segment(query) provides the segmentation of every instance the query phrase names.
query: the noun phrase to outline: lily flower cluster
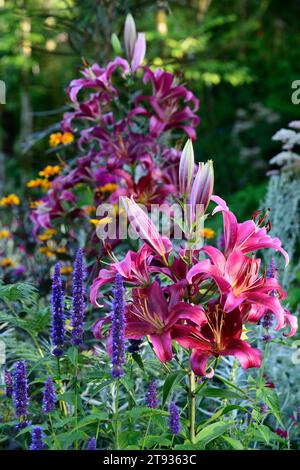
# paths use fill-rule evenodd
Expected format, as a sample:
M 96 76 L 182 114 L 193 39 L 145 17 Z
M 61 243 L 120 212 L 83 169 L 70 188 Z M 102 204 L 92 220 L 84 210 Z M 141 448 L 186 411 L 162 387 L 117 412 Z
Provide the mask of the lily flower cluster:
M 190 202 L 189 206 L 194 207 L 196 202 L 207 210 L 203 218 L 214 217 L 217 212 L 223 215 L 223 251 L 210 244 L 195 248 L 186 241 L 184 246 L 178 248 L 169 238 L 160 235 L 152 221 L 132 198 L 127 198 L 125 204 L 129 219 L 135 221 L 134 227 L 143 241 L 139 251 L 129 251 L 123 260 L 112 263 L 108 268 L 101 269 L 91 288 L 91 301 L 96 305 L 105 285 L 113 282 L 121 275 L 125 286 L 130 287 L 131 299 L 126 306 L 124 326 L 125 338 L 133 340 L 148 338 L 158 359 L 163 363 L 172 360 L 174 342 L 191 352 L 190 359 L 191 367 L 197 376 L 213 377 L 215 359 L 221 356 L 235 356 L 243 368 L 261 367 L 261 352 L 249 344 L 244 338 L 247 323 L 257 323 L 266 317 L 276 320 L 275 331 L 289 327 L 284 336 L 292 336 L 297 331 L 297 319 L 280 304 L 286 295 L 278 281 L 274 264 L 268 270 L 264 269 L 256 252 L 269 248 L 282 253 L 286 266 L 289 261 L 288 255 L 281 245 L 281 241 L 268 235 L 269 223 L 265 223 L 266 217 L 257 215 L 254 219 L 239 223 L 223 199 L 213 194 L 213 163 L 200 164 L 196 175 L 194 169 L 194 157 L 192 143 L 188 142 L 183 150 L 179 167 L 179 176 L 181 199 Z M 93 328 L 96 338 L 103 339 L 103 324 L 111 321 L 110 317 L 98 319 Z M 215 204 L 214 209 L 209 213 L 210 204 Z
M 137 33 L 132 15 L 127 16 L 124 31 L 124 46 L 127 59 L 118 56 L 105 66 L 96 64 L 86 65 L 82 72 L 82 77 L 72 81 L 67 89 L 72 109 L 65 113 L 61 125 L 63 133 L 75 137 L 72 146 L 77 145 L 80 154 L 78 158 L 68 161 L 62 166 L 60 174 L 51 180 L 51 186 L 46 193 L 33 208 L 31 214 L 36 236 L 40 229 L 48 229 L 65 217 L 70 221 L 77 219 L 88 224 L 89 239 L 97 242 L 94 226 L 102 221 L 96 218 L 96 208 L 104 202 L 115 204 L 121 196 L 134 195 L 136 201 L 140 201 L 147 206 L 163 203 L 170 195 L 174 195 L 177 187 L 177 169 L 179 164 L 180 152 L 168 143 L 177 138 L 182 131 L 192 139 L 196 138 L 195 129 L 199 121 L 197 114 L 198 100 L 187 88 L 179 84 L 173 75 L 160 69 L 154 69 L 143 65 L 146 50 L 145 33 Z M 60 143 L 59 139 L 52 138 L 51 143 L 52 148 L 56 142 Z

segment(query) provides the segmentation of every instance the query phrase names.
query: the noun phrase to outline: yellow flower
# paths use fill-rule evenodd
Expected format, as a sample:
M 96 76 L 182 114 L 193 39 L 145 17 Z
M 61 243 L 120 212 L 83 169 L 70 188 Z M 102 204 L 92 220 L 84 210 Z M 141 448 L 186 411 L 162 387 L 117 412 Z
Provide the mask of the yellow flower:
M 46 229 L 44 233 L 38 236 L 38 239 L 41 241 L 46 241 L 50 240 L 53 236 L 57 234 L 57 230 L 55 229 Z
M 84 206 L 84 210 L 87 214 L 91 214 L 91 213 L 96 211 L 96 207 L 94 206 L 86 206 L 85 208 Z
M 59 254 L 65 254 L 67 251 L 66 247 L 59 247 L 56 249 L 56 253 Z
M 61 141 L 63 145 L 67 145 L 73 142 L 74 141 L 74 137 L 72 133 L 70 132 L 66 132 L 62 135 L 61 140 Z
M 31 180 L 27 182 L 27 187 L 30 188 L 35 188 L 40 187 L 47 190 L 48 189 L 51 187 L 51 181 L 50 183 L 47 179 L 37 178 L 38 179 Z
M 9 230 L 3 229 L 4 230 L 0 230 L 0 238 L 9 238 L 10 234 Z
M 30 208 L 33 209 L 37 209 L 41 204 L 42 206 L 43 202 L 38 200 L 36 201 L 34 201 L 30 202 Z
M 49 258 L 55 258 L 55 253 L 47 246 L 39 248 L 39 252 L 42 254 L 43 254 Z
M 104 185 L 99 188 L 102 192 L 112 192 L 116 190 L 118 186 L 116 185 L 118 184 L 112 183 L 108 183 Z
M 49 140 L 49 146 L 51 147 L 55 147 L 62 143 L 62 134 L 61 132 L 57 132 L 50 135 Z
M 0 202 L 0 206 L 9 206 L 18 205 L 20 204 L 20 200 L 18 196 L 16 194 L 12 193 L 7 196 L 2 198 Z
M 203 233 L 204 238 L 208 238 L 209 239 L 214 237 L 215 235 L 215 231 L 213 229 L 209 228 L 204 228 Z
M 59 165 L 53 165 L 55 166 L 49 165 L 44 168 L 44 169 L 39 172 L 39 176 L 43 177 L 48 178 L 55 175 L 59 174 L 61 169 Z
M 60 273 L 63 275 L 67 275 L 72 273 L 73 271 L 73 267 L 71 266 L 62 266 L 60 270 Z
M 1 265 L 3 268 L 8 267 L 14 266 L 14 264 L 13 260 L 12 260 L 9 258 L 3 258 L 1 261 Z
M 100 225 L 104 225 L 112 222 L 112 218 L 110 217 L 103 217 L 105 218 L 98 220 L 100 219 L 90 219 L 90 223 L 96 226 Z

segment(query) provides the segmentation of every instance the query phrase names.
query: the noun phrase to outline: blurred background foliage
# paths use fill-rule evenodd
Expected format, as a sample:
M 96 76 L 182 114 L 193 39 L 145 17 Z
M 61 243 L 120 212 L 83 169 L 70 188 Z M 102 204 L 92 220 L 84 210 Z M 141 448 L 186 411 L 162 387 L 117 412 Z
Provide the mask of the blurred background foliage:
M 48 144 L 47 132 L 42 140 L 44 130 L 59 123 L 66 101 L 65 89 L 72 78 L 78 77 L 78 71 L 83 61 L 104 63 L 112 54 L 111 37 L 113 32 L 121 36 L 125 15 L 129 12 L 133 13 L 138 29 L 146 32 L 148 50 L 147 57 L 148 63 L 163 66 L 174 73 L 190 87 L 200 100 L 200 117 L 196 153 L 198 160 L 214 159 L 216 170 L 216 193 L 228 197 L 239 218 L 249 216 L 259 205 L 266 191 L 268 162 L 276 147 L 270 138 L 276 130 L 299 116 L 299 107 L 291 103 L 291 83 L 300 77 L 300 47 L 299 25 L 300 3 L 295 0 L 288 3 L 287 9 L 280 0 L 172 0 L 168 1 L 126 0 L 5 0 L 0 0 L 0 78 L 5 81 L 7 90 L 7 103 L 0 106 L 0 175 L 1 193 L 17 187 L 22 195 L 22 187 L 45 163 Z M 39 136 L 37 143 L 24 153 L 34 138 Z

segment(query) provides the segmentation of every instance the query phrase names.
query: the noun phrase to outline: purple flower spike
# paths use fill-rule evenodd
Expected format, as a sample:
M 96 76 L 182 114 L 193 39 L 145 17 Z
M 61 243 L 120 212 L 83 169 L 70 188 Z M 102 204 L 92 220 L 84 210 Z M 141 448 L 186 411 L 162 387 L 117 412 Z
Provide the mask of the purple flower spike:
M 43 441 L 43 437 L 44 437 L 42 429 L 38 426 L 35 426 L 32 431 L 31 437 L 32 439 L 30 447 L 30 450 L 37 451 L 43 450 L 45 446 L 44 442 Z
M 269 311 L 263 317 L 261 322 L 263 327 L 266 329 L 268 329 L 272 327 L 273 325 L 273 313 Z
M 157 408 L 158 405 L 157 400 L 157 387 L 156 380 L 153 378 L 150 382 L 149 384 L 147 393 L 146 398 L 147 407 L 150 408 Z
M 73 345 L 79 345 L 83 343 L 84 328 L 85 294 L 84 280 L 85 274 L 83 263 L 83 253 L 82 249 L 78 249 L 74 265 L 73 278 L 73 290 L 72 309 L 72 313 L 71 322 L 72 328 L 71 341 Z
M 5 393 L 7 398 L 11 398 L 13 393 L 13 379 L 11 373 L 6 369 L 5 368 L 4 375 L 4 379 L 6 388 Z
M 28 412 L 29 399 L 28 394 L 27 369 L 25 361 L 19 361 L 15 363 L 14 374 L 13 397 L 16 415 L 17 417 L 21 417 L 23 418 L 27 416 Z
M 46 381 L 45 383 L 43 399 L 43 409 L 45 413 L 49 413 L 53 411 L 55 407 L 56 396 L 55 396 L 53 380 L 52 380 L 51 376 L 49 376 Z
M 111 338 L 112 340 L 112 362 L 113 366 L 112 375 L 116 378 L 120 377 L 124 375 L 124 371 L 123 366 L 125 362 L 125 309 L 124 294 L 123 279 L 121 275 L 117 272 L 115 281 L 114 298 L 111 317 L 112 316 Z
M 87 450 L 93 451 L 97 450 L 96 443 L 96 438 L 94 437 L 90 439 L 87 445 L 86 451 Z
M 276 278 L 277 276 L 277 269 L 274 258 L 272 258 L 270 263 L 267 268 L 266 275 L 267 278 Z
M 54 270 L 54 273 L 52 285 L 52 342 L 54 346 L 52 353 L 57 357 L 62 356 L 64 352 L 63 349 L 65 338 L 65 331 L 63 305 L 63 295 L 61 278 L 60 269 L 60 263 L 56 263 Z
M 179 434 L 180 430 L 180 425 L 179 412 L 178 408 L 174 402 L 172 402 L 169 409 L 170 413 L 169 424 L 170 432 L 175 435 Z

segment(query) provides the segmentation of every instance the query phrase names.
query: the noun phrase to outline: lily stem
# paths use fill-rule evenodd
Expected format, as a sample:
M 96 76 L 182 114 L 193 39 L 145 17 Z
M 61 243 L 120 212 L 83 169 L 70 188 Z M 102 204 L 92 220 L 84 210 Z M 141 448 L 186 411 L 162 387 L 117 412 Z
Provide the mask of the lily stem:
M 192 444 L 195 444 L 195 419 L 196 405 L 195 384 L 195 375 L 192 369 L 189 373 L 189 386 L 190 392 L 189 396 L 190 404 L 190 439 Z

